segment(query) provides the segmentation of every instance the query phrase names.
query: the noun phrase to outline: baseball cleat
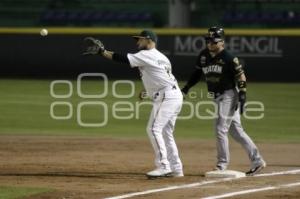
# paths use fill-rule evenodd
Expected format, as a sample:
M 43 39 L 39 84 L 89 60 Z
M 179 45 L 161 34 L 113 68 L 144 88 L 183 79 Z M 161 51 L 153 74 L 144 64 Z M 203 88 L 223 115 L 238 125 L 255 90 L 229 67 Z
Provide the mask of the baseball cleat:
M 166 169 L 158 168 L 160 169 L 156 169 L 147 173 L 146 176 L 151 179 L 154 178 L 169 177 L 173 176 L 172 175 L 172 171 L 170 169 Z
M 246 172 L 246 176 L 252 176 L 258 173 L 264 168 L 266 167 L 266 164 L 263 160 L 262 164 L 259 165 L 250 169 L 250 170 Z
M 171 177 L 179 178 L 180 177 L 184 177 L 184 175 L 183 171 L 174 171 L 171 173 Z
M 217 171 L 223 171 L 227 169 L 220 167 L 222 166 L 217 166 L 212 170 Z

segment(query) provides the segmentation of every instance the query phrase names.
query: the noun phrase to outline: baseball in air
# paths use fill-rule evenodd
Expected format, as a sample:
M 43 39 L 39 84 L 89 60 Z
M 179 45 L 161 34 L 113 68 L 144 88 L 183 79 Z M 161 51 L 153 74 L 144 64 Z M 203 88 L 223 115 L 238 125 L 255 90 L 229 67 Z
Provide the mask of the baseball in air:
M 40 35 L 43 36 L 47 36 L 48 34 L 48 30 L 47 29 L 43 29 L 40 31 Z

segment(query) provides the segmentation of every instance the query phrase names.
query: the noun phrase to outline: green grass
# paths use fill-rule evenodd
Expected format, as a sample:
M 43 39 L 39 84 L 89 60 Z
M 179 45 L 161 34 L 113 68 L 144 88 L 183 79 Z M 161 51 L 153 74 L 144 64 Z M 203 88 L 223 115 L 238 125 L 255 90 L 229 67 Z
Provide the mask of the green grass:
M 18 187 L 14 187 L 0 186 L 0 198 L 3 199 L 15 199 L 23 197 L 28 197 L 33 195 L 50 191 L 50 189 L 38 188 L 34 188 Z
M 58 99 L 51 97 L 50 92 L 50 86 L 51 80 L 27 80 L 1 79 L 0 84 L 0 134 L 5 135 L 77 135 L 117 137 L 146 137 L 145 129 L 151 108 L 149 105 L 143 105 L 138 113 L 128 112 L 118 112 L 118 116 L 127 116 L 132 113 L 135 118 L 128 120 L 113 119 L 113 106 L 119 101 L 129 102 L 133 104 L 136 112 L 136 104 L 140 103 L 137 98 L 139 89 L 140 91 L 142 87 L 140 80 L 135 82 L 135 93 L 133 97 L 126 99 L 118 99 L 112 95 L 112 82 L 109 82 L 108 89 L 108 95 L 103 98 L 84 99 L 78 96 L 77 91 L 76 82 L 72 80 L 73 90 L 73 94 L 70 98 Z M 243 118 L 243 124 L 248 134 L 256 140 L 269 140 L 300 141 L 300 106 L 299 102 L 300 96 L 300 84 L 260 83 L 250 83 L 248 85 L 248 94 L 247 96 L 249 101 L 259 101 L 263 103 L 265 107 L 263 119 L 257 120 L 251 120 Z M 79 103 L 88 101 L 97 102 L 102 102 L 108 104 L 108 124 L 102 127 L 82 127 L 78 125 L 77 120 L 76 111 Z M 214 137 L 213 128 L 213 120 L 204 120 L 194 117 L 189 120 L 178 120 L 176 126 L 176 136 L 182 138 L 202 138 L 209 139 Z M 50 117 L 50 104 L 56 101 L 72 103 L 73 115 L 70 119 L 64 120 L 56 120 Z M 103 111 L 103 107 L 95 106 L 86 106 L 82 108 L 82 121 L 88 123 L 101 122 L 104 120 Z M 95 94 L 101 92 L 104 84 L 100 81 L 84 81 L 82 85 L 82 91 L 86 94 Z M 194 104 L 206 100 L 211 101 L 202 95 L 206 95 L 206 85 L 202 82 L 191 90 L 197 91 L 197 99 L 186 99 L 186 101 Z M 122 84 L 118 84 L 116 88 L 118 94 L 129 94 L 129 85 Z M 56 116 L 65 116 L 68 112 L 68 107 L 58 106 L 54 110 Z M 55 88 L 55 94 L 68 94 L 68 85 L 57 85 Z M 206 116 L 205 110 L 212 106 L 200 106 L 199 113 Z M 187 115 L 190 109 L 184 105 L 181 115 Z M 129 108 L 127 104 L 123 108 Z
M 109 82 L 108 89 L 108 95 L 103 98 L 84 99 L 77 95 L 76 81 L 72 81 L 73 89 L 73 96 L 63 99 L 56 99 L 50 96 L 50 88 L 51 80 L 19 80 L 1 79 L 0 84 L 0 135 L 52 135 L 56 136 L 65 135 L 78 135 L 116 137 L 146 137 L 145 129 L 151 108 L 149 105 L 143 105 L 139 112 L 134 114 L 134 118 L 130 120 L 119 120 L 113 118 L 113 107 L 120 100 L 113 96 L 112 91 L 112 82 Z M 248 101 L 259 101 L 263 103 L 265 108 L 263 118 L 259 120 L 251 120 L 243 118 L 243 124 L 246 130 L 251 137 L 256 140 L 262 140 L 286 142 L 300 142 L 300 106 L 299 102 L 300 96 L 300 84 L 258 83 L 249 83 L 248 85 Z M 108 104 L 108 122 L 106 126 L 89 128 L 79 126 L 77 122 L 76 110 L 79 103 L 88 101 L 97 102 L 102 102 Z M 194 117 L 192 119 L 186 120 L 178 120 L 176 126 L 176 136 L 180 138 L 214 139 L 213 126 L 213 119 L 205 120 Z M 19 198 L 49 191 L 48 189 L 36 188 L 8 187 L 0 187 L 0 198 L 10 199 Z M 62 102 L 68 102 L 72 104 L 73 115 L 70 119 L 64 120 L 56 120 L 50 117 L 50 107 L 52 103 L 57 101 Z M 82 109 L 83 121 L 88 123 L 95 122 L 103 121 L 103 108 L 95 106 L 87 106 Z M 210 101 L 206 96 L 206 85 L 201 83 L 190 90 L 196 92 L 197 98 L 187 98 L 186 101 L 194 105 L 199 102 Z M 82 91 L 86 94 L 95 94 L 102 91 L 103 85 L 100 81 L 84 81 L 82 85 Z M 142 89 L 141 81 L 135 81 L 135 88 L 136 91 L 133 97 L 126 99 L 120 101 L 129 102 L 135 104 L 142 103 L 137 100 L 138 91 Z M 54 110 L 56 116 L 63 116 L 67 114 L 69 110 L 66 106 L 57 106 Z M 57 85 L 55 88 L 55 93 L 61 95 L 68 94 L 68 85 Z M 122 95 L 130 93 L 127 85 L 119 85 L 117 87 L 117 94 Z M 210 105 L 199 107 L 199 114 L 206 115 L 206 109 L 211 109 Z M 180 116 L 187 116 L 190 112 L 188 107 L 184 106 Z M 118 116 L 127 116 L 133 112 L 118 112 Z M 261 113 L 250 114 L 256 115 Z

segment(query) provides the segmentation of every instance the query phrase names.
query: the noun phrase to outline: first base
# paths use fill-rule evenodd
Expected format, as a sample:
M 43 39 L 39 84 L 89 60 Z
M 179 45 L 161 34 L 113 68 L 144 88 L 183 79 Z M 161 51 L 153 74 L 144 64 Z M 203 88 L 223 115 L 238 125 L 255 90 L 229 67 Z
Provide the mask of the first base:
M 244 172 L 242 172 L 231 170 L 222 170 L 224 171 L 217 170 L 213 170 L 215 171 L 210 171 L 205 173 L 205 177 L 223 178 L 237 178 L 244 177 L 246 176 Z

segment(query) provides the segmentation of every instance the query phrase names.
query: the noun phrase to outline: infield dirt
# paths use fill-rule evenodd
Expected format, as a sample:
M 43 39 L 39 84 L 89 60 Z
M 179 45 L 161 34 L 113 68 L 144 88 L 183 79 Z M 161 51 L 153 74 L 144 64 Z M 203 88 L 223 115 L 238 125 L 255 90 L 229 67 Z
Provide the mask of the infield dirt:
M 200 182 L 208 179 L 204 177 L 204 173 L 214 168 L 216 151 L 214 140 L 178 139 L 177 143 L 184 166 L 185 178 L 169 178 L 153 180 L 149 180 L 145 177 L 145 173 L 154 168 L 152 147 L 147 139 L 123 139 L 74 136 L 0 136 L 0 186 L 27 187 L 36 187 L 49 188 L 54 191 L 28 197 L 27 199 L 97 199 L 170 186 Z M 265 177 L 250 177 L 226 182 L 211 184 L 199 187 L 181 189 L 144 195 L 132 198 L 198 198 L 255 188 L 299 182 L 300 174 Z M 300 160 L 299 155 L 300 147 L 299 143 L 277 143 L 258 142 L 257 144 L 268 165 L 262 172 L 286 171 L 287 170 L 300 169 Z M 300 198 L 300 187 L 295 187 L 249 194 L 235 197 L 240 198 Z M 231 162 L 229 169 L 234 170 L 245 171 L 249 170 L 249 162 L 246 154 L 240 146 L 231 140 Z

